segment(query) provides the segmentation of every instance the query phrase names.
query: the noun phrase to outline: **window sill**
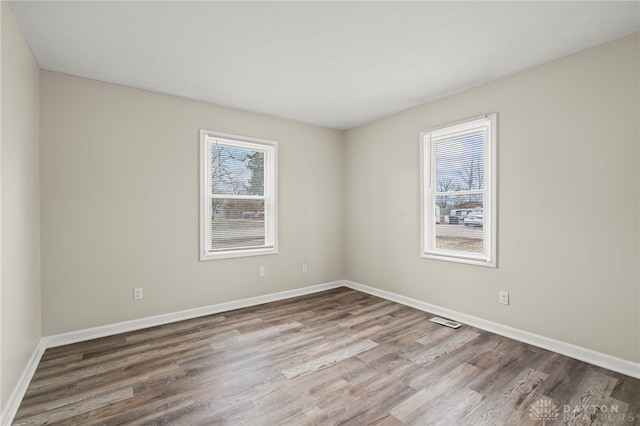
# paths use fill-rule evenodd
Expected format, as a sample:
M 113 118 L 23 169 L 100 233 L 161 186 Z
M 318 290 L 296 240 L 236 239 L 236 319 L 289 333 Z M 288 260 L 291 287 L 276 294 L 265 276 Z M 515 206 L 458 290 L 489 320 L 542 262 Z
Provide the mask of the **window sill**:
M 200 261 L 204 261 L 236 258 L 256 256 L 269 255 L 277 254 L 279 249 L 271 247 L 267 248 L 244 250 L 238 250 L 221 252 L 213 253 L 200 253 Z
M 474 258 L 467 257 L 446 255 L 442 254 L 426 253 L 422 253 L 421 258 L 452 262 L 480 266 L 493 268 L 497 268 L 496 262 L 490 260 Z

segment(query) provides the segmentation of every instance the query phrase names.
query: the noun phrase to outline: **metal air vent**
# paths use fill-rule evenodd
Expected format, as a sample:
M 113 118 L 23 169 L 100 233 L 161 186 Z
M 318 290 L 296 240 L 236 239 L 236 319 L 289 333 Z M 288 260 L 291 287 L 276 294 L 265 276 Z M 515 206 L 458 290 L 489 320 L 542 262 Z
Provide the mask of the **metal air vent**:
M 456 329 L 462 326 L 460 325 L 462 324 L 446 319 L 444 319 L 439 317 L 435 317 L 431 319 L 430 320 L 430 321 L 435 323 L 449 327 Z

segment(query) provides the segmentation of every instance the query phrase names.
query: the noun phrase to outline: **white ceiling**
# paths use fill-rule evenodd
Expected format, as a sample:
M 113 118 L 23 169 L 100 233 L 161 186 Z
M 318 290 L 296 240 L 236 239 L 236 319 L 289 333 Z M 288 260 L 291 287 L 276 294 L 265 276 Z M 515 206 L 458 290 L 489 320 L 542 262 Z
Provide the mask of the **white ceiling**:
M 10 2 L 40 68 L 277 116 L 330 128 L 345 129 L 469 88 L 640 30 L 640 2 L 426 2 L 239 2 L 143 1 L 139 2 L 53 1 L 14 1 Z

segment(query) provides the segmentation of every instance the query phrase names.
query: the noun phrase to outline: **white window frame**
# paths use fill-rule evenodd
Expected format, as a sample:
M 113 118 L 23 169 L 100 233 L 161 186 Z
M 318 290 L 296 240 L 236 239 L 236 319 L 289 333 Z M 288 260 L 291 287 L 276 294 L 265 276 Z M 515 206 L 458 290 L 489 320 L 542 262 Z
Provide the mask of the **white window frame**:
M 420 253 L 422 258 L 434 259 L 455 262 L 492 267 L 497 267 L 497 197 L 496 174 L 497 144 L 497 114 L 495 113 L 427 130 L 420 133 L 420 161 L 421 179 L 420 183 L 421 211 L 421 224 Z M 437 192 L 436 172 L 435 167 L 435 147 L 438 142 L 482 130 L 484 134 L 483 160 L 484 164 L 484 189 L 480 191 L 456 191 L 455 195 L 467 195 L 471 193 L 477 194 L 481 191 L 483 198 L 483 207 L 484 249 L 483 253 L 478 253 L 436 248 L 436 220 L 435 216 L 436 206 L 435 200 L 438 195 L 450 194 Z
M 200 227 L 199 231 L 200 249 L 200 261 L 263 255 L 269 255 L 278 253 L 277 184 L 277 143 L 278 142 L 200 129 Z M 211 241 L 211 230 L 210 223 L 212 212 L 212 199 L 215 195 L 211 194 L 211 155 L 210 144 L 216 141 L 225 145 L 265 152 L 264 169 L 264 196 L 241 195 L 243 196 L 225 195 L 224 198 L 256 199 L 265 199 L 265 247 L 240 249 L 236 248 L 216 251 L 209 250 L 209 241 Z

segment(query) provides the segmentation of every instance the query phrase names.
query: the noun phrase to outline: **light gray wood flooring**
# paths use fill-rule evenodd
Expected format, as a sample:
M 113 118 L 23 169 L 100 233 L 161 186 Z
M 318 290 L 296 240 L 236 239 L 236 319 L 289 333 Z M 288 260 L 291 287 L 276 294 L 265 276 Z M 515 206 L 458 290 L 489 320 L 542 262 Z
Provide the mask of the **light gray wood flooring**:
M 465 325 L 456 330 L 430 323 L 431 314 L 345 288 L 334 290 L 46 350 L 13 423 L 17 425 L 330 425 L 640 425 L 640 380 L 635 379 Z

